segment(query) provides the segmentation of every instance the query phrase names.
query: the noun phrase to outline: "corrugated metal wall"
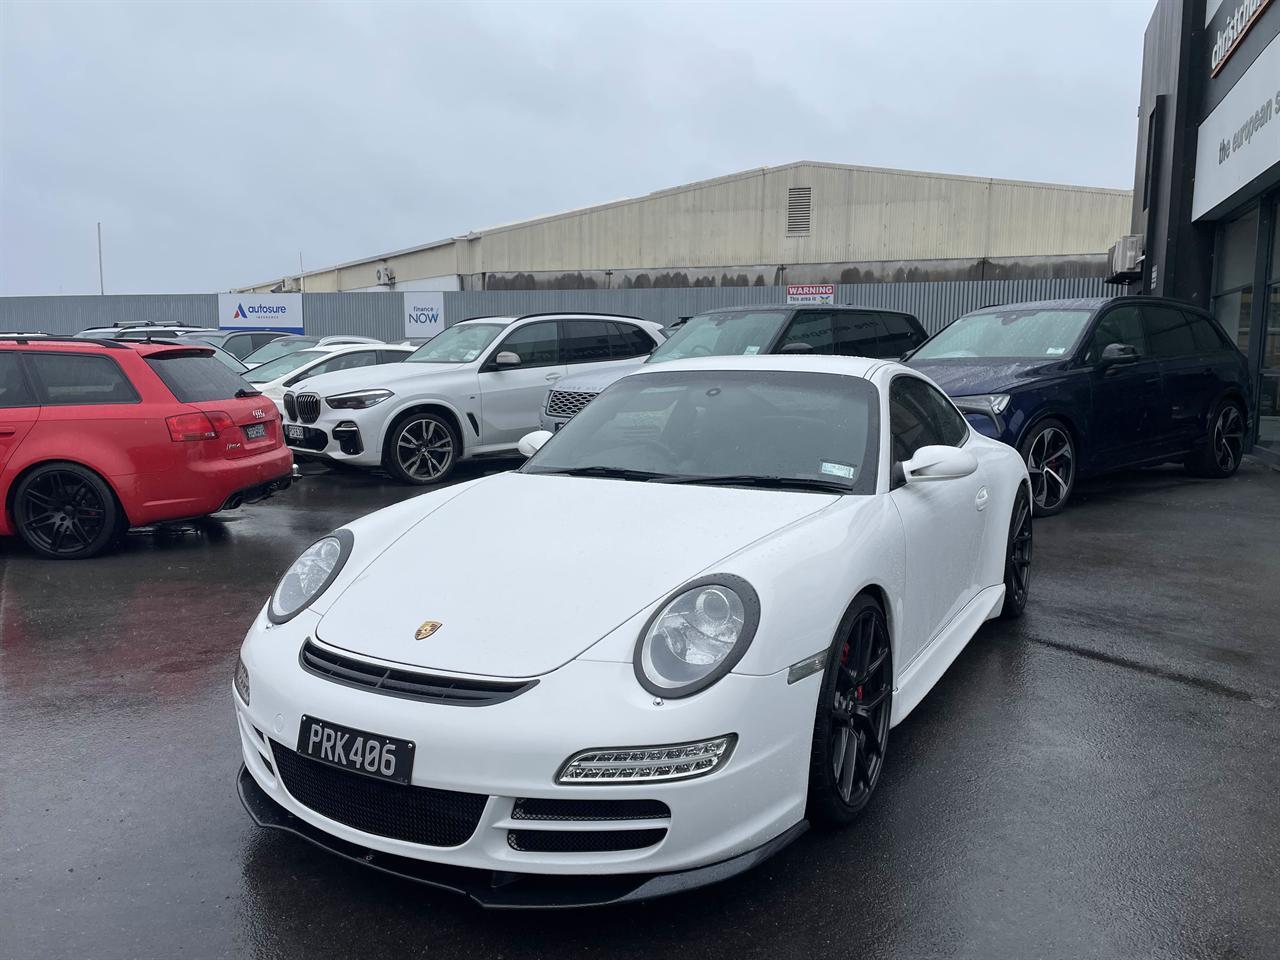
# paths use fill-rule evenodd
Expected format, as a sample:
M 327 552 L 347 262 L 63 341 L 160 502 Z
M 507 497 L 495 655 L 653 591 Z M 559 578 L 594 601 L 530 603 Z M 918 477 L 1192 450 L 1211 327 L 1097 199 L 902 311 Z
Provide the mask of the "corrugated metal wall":
M 612 312 L 637 316 L 664 324 L 708 309 L 749 304 L 784 304 L 784 287 L 705 287 L 615 290 L 492 291 L 445 292 L 445 320 L 451 324 L 469 317 L 569 310 Z M 838 303 L 888 308 L 915 314 L 932 333 L 963 313 L 986 305 L 1055 298 L 1102 296 L 1118 291 L 1098 278 L 839 285 L 836 297 Z M 0 298 L 0 331 L 41 331 L 64 336 L 88 327 L 123 321 L 171 322 L 217 327 L 217 295 L 179 295 L 36 297 Z M 347 333 L 398 341 L 404 337 L 403 293 L 324 293 L 304 295 L 305 331 L 319 335 Z

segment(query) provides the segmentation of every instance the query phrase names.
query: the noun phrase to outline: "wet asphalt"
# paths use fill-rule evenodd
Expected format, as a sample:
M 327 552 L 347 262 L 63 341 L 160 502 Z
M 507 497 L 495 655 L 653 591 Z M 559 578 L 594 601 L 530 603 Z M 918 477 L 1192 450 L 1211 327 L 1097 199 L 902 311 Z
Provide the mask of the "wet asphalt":
M 12 541 L 0 542 L 0 954 L 10 957 L 615 957 L 1276 957 L 1280 924 L 1280 474 L 1248 462 L 1229 482 L 1193 481 L 1171 467 L 1088 484 L 1065 515 L 1037 523 L 1033 596 L 1023 621 L 986 626 L 912 716 L 895 730 L 879 791 L 863 820 L 841 833 L 811 833 L 756 871 L 698 893 L 624 908 L 545 914 L 484 912 L 463 899 L 375 873 L 248 821 L 233 788 L 240 757 L 228 686 L 242 634 L 274 581 L 306 544 L 339 524 L 410 494 L 373 474 L 320 471 L 273 500 L 200 525 L 130 535 L 120 553 L 82 564 L 39 561 Z

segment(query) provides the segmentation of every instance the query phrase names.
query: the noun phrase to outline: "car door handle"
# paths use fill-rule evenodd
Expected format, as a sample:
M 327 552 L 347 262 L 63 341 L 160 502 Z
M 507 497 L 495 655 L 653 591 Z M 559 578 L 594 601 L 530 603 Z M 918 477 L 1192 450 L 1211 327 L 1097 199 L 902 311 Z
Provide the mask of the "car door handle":
M 986 487 L 982 487 L 977 493 L 975 500 L 975 504 L 978 511 L 984 510 L 989 500 L 989 495 Z
M 562 374 L 556 373 L 553 373 L 546 375 L 545 380 L 549 382 L 554 382 L 561 378 Z
M 16 427 L 12 427 L 5 425 L 0 425 L 0 437 L 10 437 L 16 435 Z

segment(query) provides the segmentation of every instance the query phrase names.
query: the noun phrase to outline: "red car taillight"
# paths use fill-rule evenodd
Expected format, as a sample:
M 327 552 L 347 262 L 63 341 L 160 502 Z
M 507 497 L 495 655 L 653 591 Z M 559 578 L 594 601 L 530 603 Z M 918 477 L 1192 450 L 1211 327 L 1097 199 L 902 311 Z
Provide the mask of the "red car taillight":
M 183 414 L 167 418 L 166 422 L 172 440 L 178 442 L 216 439 L 223 429 L 234 427 L 234 421 L 228 414 L 220 412 Z

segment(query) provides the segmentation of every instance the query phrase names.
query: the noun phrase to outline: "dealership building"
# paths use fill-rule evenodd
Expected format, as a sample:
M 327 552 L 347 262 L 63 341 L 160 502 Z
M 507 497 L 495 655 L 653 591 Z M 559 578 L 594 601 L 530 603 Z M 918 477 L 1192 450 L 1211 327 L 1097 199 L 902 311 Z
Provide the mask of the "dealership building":
M 1108 271 L 1107 250 L 1117 237 L 1129 232 L 1132 193 L 1122 190 L 934 174 L 827 163 L 800 162 L 739 173 L 555 215 L 470 232 L 419 246 L 240 288 L 243 292 L 509 291 L 641 289 L 953 281 L 1012 281 L 1043 278 L 1102 278 Z
M 1145 35 L 1132 229 L 1138 252 L 1126 277 L 1137 291 L 1189 300 L 1211 310 L 1248 358 L 1254 376 L 1257 413 L 1256 455 L 1280 463 L 1280 242 L 1277 237 L 1280 199 L 1280 0 L 1159 0 Z

